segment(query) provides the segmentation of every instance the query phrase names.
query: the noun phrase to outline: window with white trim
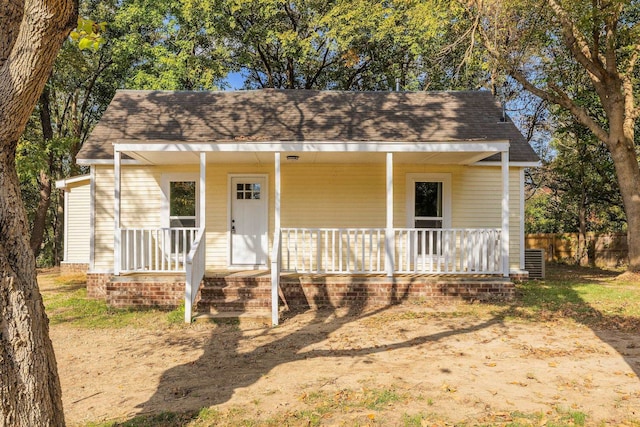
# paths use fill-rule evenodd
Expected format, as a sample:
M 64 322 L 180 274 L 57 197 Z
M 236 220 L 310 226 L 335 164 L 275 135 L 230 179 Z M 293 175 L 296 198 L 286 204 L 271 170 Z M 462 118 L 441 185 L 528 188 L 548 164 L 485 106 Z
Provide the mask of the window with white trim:
M 196 185 L 196 181 L 169 181 L 169 226 L 173 228 L 190 227 L 196 227 L 197 198 Z

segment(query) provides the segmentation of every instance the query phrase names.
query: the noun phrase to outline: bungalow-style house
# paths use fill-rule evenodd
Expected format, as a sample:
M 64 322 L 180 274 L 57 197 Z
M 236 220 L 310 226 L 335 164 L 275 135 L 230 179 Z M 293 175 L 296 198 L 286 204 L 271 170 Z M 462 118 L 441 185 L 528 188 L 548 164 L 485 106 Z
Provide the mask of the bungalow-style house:
M 185 301 L 185 319 L 188 323 L 196 311 L 253 310 L 269 314 L 277 325 L 279 305 L 388 304 L 411 298 L 473 298 L 508 297 L 514 292 L 510 278 L 525 278 L 523 249 L 524 169 L 538 165 L 539 159 L 490 92 L 356 92 L 265 89 L 229 92 L 118 91 L 77 157 L 79 164 L 90 166 L 90 228 L 88 286 L 90 296 L 103 297 L 112 305 L 177 305 Z

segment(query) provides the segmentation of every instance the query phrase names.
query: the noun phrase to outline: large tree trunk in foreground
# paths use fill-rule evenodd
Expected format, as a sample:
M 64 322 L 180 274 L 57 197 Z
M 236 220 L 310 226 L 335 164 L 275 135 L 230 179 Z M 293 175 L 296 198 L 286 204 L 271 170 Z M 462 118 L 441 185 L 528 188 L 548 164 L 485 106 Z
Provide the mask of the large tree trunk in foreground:
M 48 335 L 48 322 L 37 286 L 34 255 L 30 247 L 26 213 L 23 207 L 15 164 L 15 155 L 17 142 L 48 78 L 57 53 L 64 40 L 77 21 L 77 0 L 0 0 L 0 114 L 0 426 L 63 426 L 64 422 L 60 386 L 52 344 Z

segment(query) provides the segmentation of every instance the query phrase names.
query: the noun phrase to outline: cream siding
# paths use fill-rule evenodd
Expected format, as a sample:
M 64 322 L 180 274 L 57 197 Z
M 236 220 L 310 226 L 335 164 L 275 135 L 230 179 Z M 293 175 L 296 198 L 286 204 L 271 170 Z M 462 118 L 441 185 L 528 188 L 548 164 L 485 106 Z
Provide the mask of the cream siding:
M 107 271 L 113 271 L 113 252 L 114 220 L 113 214 L 114 206 L 114 180 L 113 167 L 107 166 L 95 166 L 95 232 L 94 264 L 93 269 L 100 272 Z
M 385 227 L 385 163 L 353 164 L 316 164 L 283 162 L 281 167 L 282 181 L 281 227 Z M 501 228 L 501 172 L 499 167 L 394 164 L 394 227 L 407 227 L 406 177 L 408 173 L 450 173 L 452 178 L 452 228 Z M 268 210 L 269 238 L 269 251 L 272 243 L 275 192 L 273 163 L 260 165 L 208 163 L 206 174 L 206 195 L 207 269 L 224 269 L 229 267 L 229 175 L 255 174 L 267 175 L 269 198 Z M 198 172 L 197 165 L 184 166 L 122 167 L 122 227 L 160 227 L 162 196 L 160 181 L 163 173 Z M 113 269 L 113 166 L 96 167 L 96 270 Z M 510 263 L 512 269 L 519 269 L 520 213 L 519 169 L 513 167 L 510 176 Z M 215 161 L 214 154 L 209 154 L 209 161 Z
M 90 238 L 91 234 L 90 225 L 90 184 L 88 180 L 77 184 L 69 186 L 65 192 L 65 206 L 66 212 L 65 235 L 64 261 L 70 263 L 89 263 L 90 259 Z

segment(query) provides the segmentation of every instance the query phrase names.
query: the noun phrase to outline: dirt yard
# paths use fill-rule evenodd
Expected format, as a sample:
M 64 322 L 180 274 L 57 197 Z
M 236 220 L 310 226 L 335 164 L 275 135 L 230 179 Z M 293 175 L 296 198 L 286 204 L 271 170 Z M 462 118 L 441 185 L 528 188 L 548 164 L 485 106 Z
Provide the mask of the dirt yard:
M 67 421 L 70 426 L 106 421 L 131 421 L 130 425 L 305 425 L 507 425 L 640 425 L 640 332 L 637 327 L 602 323 L 606 329 L 590 328 L 570 315 L 528 317 L 518 306 L 473 304 L 426 305 L 409 304 L 372 311 L 338 309 L 330 311 L 311 311 L 288 316 L 277 329 L 254 324 L 218 325 L 213 324 L 128 326 L 95 329 L 73 326 L 74 322 L 59 322 L 51 326 L 51 335 L 56 352 Z M 159 423 L 135 417 L 166 412 L 192 415 Z M 205 407 L 216 416 L 200 423 L 197 413 Z M 47 280 L 40 284 L 45 296 L 59 291 Z

